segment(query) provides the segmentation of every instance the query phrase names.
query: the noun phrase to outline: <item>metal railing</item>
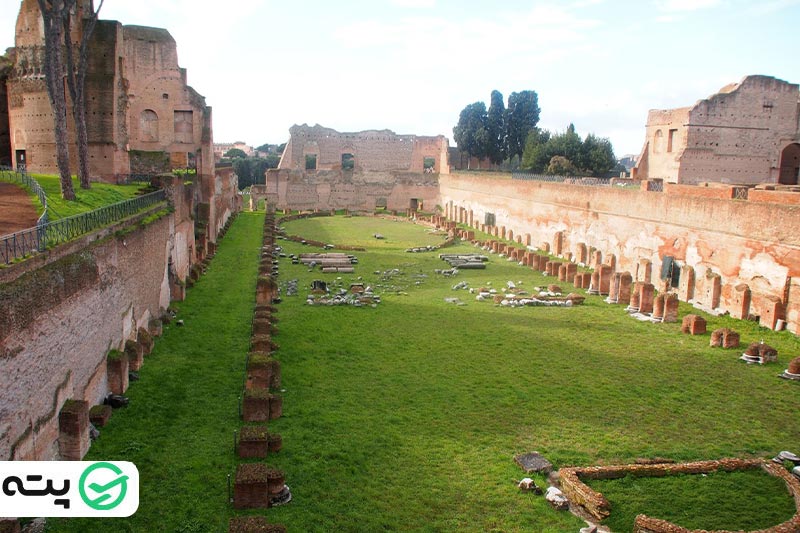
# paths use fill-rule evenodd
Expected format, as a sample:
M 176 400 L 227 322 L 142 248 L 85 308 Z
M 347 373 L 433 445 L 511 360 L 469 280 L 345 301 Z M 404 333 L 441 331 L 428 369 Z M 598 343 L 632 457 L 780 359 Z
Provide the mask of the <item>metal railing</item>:
M 28 229 L 8 235 L 0 237 L 0 261 L 9 264 L 14 261 L 37 252 L 42 252 L 48 248 L 74 239 L 80 236 L 135 214 L 147 208 L 167 200 L 164 189 L 128 200 L 105 206 L 95 210 L 50 222 L 44 223 Z
M 512 171 L 512 179 L 516 180 L 533 181 L 538 181 L 550 183 L 561 183 L 573 185 L 594 186 L 611 186 L 611 178 L 583 177 L 551 175 L 547 175 L 521 171 Z

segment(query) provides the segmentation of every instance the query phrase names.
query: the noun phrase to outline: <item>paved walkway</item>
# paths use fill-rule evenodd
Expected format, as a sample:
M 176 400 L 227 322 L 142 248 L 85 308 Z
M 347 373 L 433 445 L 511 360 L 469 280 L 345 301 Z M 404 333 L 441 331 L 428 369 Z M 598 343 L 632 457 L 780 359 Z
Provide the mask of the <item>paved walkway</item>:
M 12 183 L 0 182 L 0 235 L 5 235 L 35 226 L 38 218 L 34 203 L 25 190 L 21 187 Z

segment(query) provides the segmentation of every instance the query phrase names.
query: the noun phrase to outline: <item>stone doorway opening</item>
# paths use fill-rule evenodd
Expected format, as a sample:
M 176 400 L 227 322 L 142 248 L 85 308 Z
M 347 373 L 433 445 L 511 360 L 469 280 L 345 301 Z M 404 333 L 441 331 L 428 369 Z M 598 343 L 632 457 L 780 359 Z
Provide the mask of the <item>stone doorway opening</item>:
M 800 179 L 800 144 L 794 143 L 784 148 L 781 154 L 779 177 L 778 183 L 786 185 L 797 185 Z
M 16 159 L 16 169 L 21 172 L 26 170 L 26 150 L 17 150 L 15 155 Z

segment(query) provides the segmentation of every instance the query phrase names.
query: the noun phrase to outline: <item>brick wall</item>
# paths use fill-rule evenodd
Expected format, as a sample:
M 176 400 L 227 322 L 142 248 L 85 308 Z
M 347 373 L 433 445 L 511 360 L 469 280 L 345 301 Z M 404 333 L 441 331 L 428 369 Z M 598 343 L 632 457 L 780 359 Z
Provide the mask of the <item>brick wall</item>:
M 185 280 L 196 257 L 192 216 L 197 191 L 195 186 L 186 187 L 181 179 L 166 175 L 161 181 L 174 205 L 174 211 L 144 226 L 138 223 L 151 212 L 143 213 L 131 220 L 113 225 L 24 261 L 0 270 L 0 376 L 0 459 L 58 459 L 58 414 L 66 399 L 86 400 L 91 405 L 99 403 L 109 390 L 106 369 L 106 355 L 110 349 L 123 350 L 126 340 L 136 339 L 138 328 L 148 328 L 151 319 L 160 317 L 170 302 L 172 288 L 177 280 Z M 220 216 L 209 229 L 209 236 L 216 240 L 217 226 L 239 208 L 230 176 L 226 183 L 221 178 L 218 192 L 212 187 Z
M 455 174 L 440 177 L 441 204 L 446 212 L 456 213 L 461 208 L 472 212 L 474 223 L 483 222 L 486 213 L 494 213 L 497 227 L 504 226 L 518 235 L 531 234 L 533 243 L 552 242 L 556 232 L 563 232 L 563 254 L 570 252 L 576 257 L 581 243 L 602 252 L 603 258 L 613 253 L 617 259 L 616 271 L 635 273 L 641 260 L 650 261 L 655 284 L 665 256 L 673 257 L 680 266 L 688 265 L 695 271 L 695 280 L 705 278 L 707 271 L 720 276 L 723 295 L 739 284 L 747 284 L 753 295 L 750 312 L 755 315 L 769 316 L 776 297 L 784 308 L 787 328 L 800 334 L 800 238 L 790 222 L 800 217 L 800 206 L 796 205 L 699 197 L 695 195 L 671 194 L 498 179 L 487 175 Z
M 372 211 L 382 202 L 389 210 L 404 211 L 409 208 L 411 199 L 418 199 L 425 211 L 432 211 L 439 202 L 438 174 L 403 172 L 366 172 L 318 171 L 314 173 L 283 170 L 270 170 L 267 174 L 267 189 L 270 202 L 275 203 L 278 209 L 320 210 L 341 209 Z
M 739 83 L 724 87 L 718 93 L 697 102 L 694 106 L 668 110 L 653 110 L 649 112 L 646 130 L 645 147 L 636 170 L 637 177 L 644 179 L 663 179 L 669 182 L 692 184 L 704 182 L 719 182 L 737 184 L 777 183 L 779 179 L 782 150 L 789 144 L 798 140 L 798 85 L 766 76 L 748 76 Z
M 317 155 L 317 170 L 342 170 L 342 154 L 353 154 L 354 171 L 381 172 L 394 171 L 423 172 L 424 158 L 434 158 L 434 171 L 438 173 L 449 173 L 448 158 L 448 141 L 444 136 L 426 137 L 411 135 L 398 135 L 389 130 L 375 130 L 347 133 L 343 133 L 317 125 L 311 127 L 305 125 L 290 128 L 290 139 L 284 151 L 279 168 L 291 170 L 305 170 L 306 155 Z

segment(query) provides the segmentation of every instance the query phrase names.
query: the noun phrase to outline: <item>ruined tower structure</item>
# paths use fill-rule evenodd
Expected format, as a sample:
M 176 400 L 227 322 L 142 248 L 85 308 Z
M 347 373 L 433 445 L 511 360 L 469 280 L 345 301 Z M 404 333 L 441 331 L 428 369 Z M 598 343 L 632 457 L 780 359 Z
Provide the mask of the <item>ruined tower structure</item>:
M 269 200 L 280 208 L 303 209 L 348 209 L 369 211 L 382 207 L 392 210 L 420 209 L 425 206 L 434 207 L 438 199 L 438 175 L 449 173 L 448 152 L 449 140 L 443 136 L 398 135 L 389 130 L 372 130 L 350 133 L 344 133 L 318 125 L 311 127 L 305 124 L 293 126 L 290 130 L 290 139 L 285 148 L 278 169 L 267 173 L 267 192 Z
M 707 99 L 700 100 L 694 106 L 667 110 L 651 110 L 648 116 L 645 142 L 633 175 L 640 179 L 662 179 L 666 182 L 688 184 L 715 182 L 742 185 L 772 184 L 797 185 L 800 168 L 800 93 L 798 85 L 767 76 L 753 75 L 744 78 L 741 82 L 728 85 Z
M 212 142 L 211 111 L 204 98 L 187 84 L 186 70 L 179 67 L 176 42 L 167 30 L 140 26 L 125 26 L 116 21 L 99 20 L 91 37 L 86 85 L 86 112 L 89 142 L 90 171 L 92 179 L 112 181 L 129 174 L 160 172 L 182 167 L 196 168 L 199 175 L 211 176 L 214 170 Z M 25 165 L 29 170 L 46 173 L 57 173 L 52 112 L 45 83 L 43 23 L 37 0 L 23 0 L 16 25 L 15 47 L 9 50 L 13 65 L 7 79 L 9 127 L 11 157 L 15 166 Z M 84 19 L 93 9 L 92 0 L 80 0 L 71 37 L 74 43 L 80 42 Z M 68 117 L 71 143 L 75 139 L 71 113 Z M 69 152 L 75 169 L 77 152 L 74 148 Z

